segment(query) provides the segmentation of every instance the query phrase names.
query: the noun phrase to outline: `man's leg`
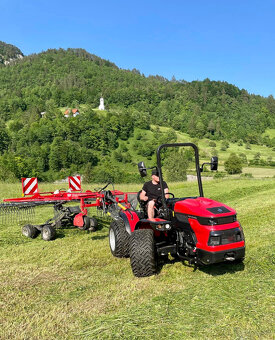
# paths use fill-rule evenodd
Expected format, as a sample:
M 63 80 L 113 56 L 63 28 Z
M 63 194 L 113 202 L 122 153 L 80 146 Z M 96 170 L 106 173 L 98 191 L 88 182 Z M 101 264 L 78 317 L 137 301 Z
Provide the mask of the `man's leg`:
M 150 219 L 154 218 L 154 212 L 155 202 L 156 201 L 152 200 L 148 202 L 147 208 L 148 218 Z

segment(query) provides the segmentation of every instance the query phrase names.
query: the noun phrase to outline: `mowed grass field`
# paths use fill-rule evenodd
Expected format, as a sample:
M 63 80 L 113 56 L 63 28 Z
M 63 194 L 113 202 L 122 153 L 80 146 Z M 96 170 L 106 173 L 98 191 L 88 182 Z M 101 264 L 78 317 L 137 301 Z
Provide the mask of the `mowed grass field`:
M 221 201 L 236 209 L 246 237 L 246 257 L 243 264 L 219 264 L 197 269 L 185 263 L 172 261 L 161 268 L 158 275 L 147 278 L 135 278 L 132 273 L 129 259 L 117 259 L 111 255 L 108 242 L 108 222 L 100 220 L 100 230 L 94 233 L 81 232 L 75 228 L 59 230 L 57 239 L 49 242 L 43 241 L 40 236 L 34 240 L 22 237 L 20 227 L 14 223 L 7 223 L 0 226 L 0 339 L 7 339 L 248 339 L 274 339 L 274 277 L 275 179 L 208 180 L 204 184 L 204 196 Z M 196 183 L 170 184 L 170 190 L 177 196 L 188 196 L 195 192 Z M 0 186 L 0 199 L 20 195 L 20 184 L 2 184 Z M 43 222 L 53 214 L 52 208 L 38 208 L 36 220 Z M 139 185 L 121 185 L 116 188 L 131 191 L 140 189 Z M 40 185 L 41 190 L 57 189 L 61 185 Z M 93 189 L 97 185 L 92 185 L 85 188 Z

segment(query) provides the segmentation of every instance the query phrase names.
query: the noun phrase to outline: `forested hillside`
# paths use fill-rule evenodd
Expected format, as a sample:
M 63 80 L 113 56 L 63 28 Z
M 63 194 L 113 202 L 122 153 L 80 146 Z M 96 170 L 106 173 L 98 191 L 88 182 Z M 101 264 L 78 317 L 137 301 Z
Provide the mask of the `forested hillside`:
M 4 43 L 5 42 L 0 41 L 0 65 L 3 64 L 9 64 L 10 62 L 15 60 L 19 58 L 21 59 L 23 56 L 23 54 L 20 49 L 19 49 L 13 45 Z
M 133 156 L 133 149 L 126 145 L 129 137 L 135 137 L 140 156 L 151 157 L 159 141 L 176 141 L 175 130 L 189 134 L 191 138 L 209 138 L 214 140 L 275 146 L 275 138 L 261 137 L 266 128 L 275 128 L 275 99 L 271 96 L 267 98 L 250 94 L 228 83 L 208 80 L 188 82 L 175 80 L 170 81 L 160 76 L 152 76 L 146 77 L 137 70 L 122 70 L 109 61 L 100 58 L 81 49 L 59 49 L 28 56 L 9 65 L 0 65 L 0 175 L 2 179 L 25 176 L 36 176 L 44 180 L 53 180 L 75 172 L 92 173 L 98 180 L 102 180 L 102 170 L 108 168 L 110 172 L 119 173 L 130 181 L 136 178 L 131 172 L 120 169 L 120 163 L 137 163 Z M 139 143 L 143 134 L 141 129 L 148 130 L 151 124 L 172 128 L 169 133 L 155 133 L 153 139 Z M 61 108 L 80 108 L 80 116 L 65 118 Z M 94 110 L 99 104 L 99 97 L 104 96 L 107 112 L 98 112 Z M 46 112 L 42 119 L 41 112 Z

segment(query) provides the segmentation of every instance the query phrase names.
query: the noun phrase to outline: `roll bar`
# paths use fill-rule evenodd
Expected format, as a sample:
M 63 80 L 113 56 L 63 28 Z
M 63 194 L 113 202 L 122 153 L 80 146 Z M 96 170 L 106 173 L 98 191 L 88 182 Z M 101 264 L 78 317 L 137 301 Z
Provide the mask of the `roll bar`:
M 169 144 L 163 144 L 159 146 L 156 152 L 157 160 L 157 167 L 159 174 L 161 193 L 162 202 L 165 213 L 166 214 L 168 214 L 167 206 L 165 196 L 163 185 L 162 166 L 161 162 L 160 153 L 163 148 L 172 147 L 191 147 L 194 149 L 195 155 L 196 170 L 198 183 L 200 197 L 204 197 L 201 176 L 201 172 L 199 164 L 199 155 L 198 148 L 195 144 L 191 143 L 173 143 Z

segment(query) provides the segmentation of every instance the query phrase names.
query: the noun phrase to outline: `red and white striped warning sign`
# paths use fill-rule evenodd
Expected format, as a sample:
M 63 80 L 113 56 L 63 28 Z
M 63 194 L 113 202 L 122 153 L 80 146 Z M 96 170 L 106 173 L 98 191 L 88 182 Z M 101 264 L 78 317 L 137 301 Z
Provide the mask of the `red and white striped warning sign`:
M 69 189 L 71 189 L 71 191 L 81 191 L 81 177 L 79 176 L 69 176 L 68 179 L 69 185 Z
M 23 195 L 32 195 L 38 192 L 38 182 L 37 178 L 22 178 L 22 189 Z

